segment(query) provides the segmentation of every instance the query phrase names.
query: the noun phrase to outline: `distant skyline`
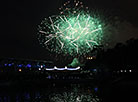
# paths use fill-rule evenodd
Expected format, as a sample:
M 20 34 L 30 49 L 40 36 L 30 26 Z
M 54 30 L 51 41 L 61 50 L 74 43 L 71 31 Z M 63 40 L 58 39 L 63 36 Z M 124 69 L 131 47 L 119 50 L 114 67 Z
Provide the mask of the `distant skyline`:
M 3 26 L 2 29 L 0 36 L 0 57 L 13 57 L 17 58 L 36 59 L 50 59 L 48 51 L 41 46 L 38 41 L 36 36 L 37 30 L 37 26 L 41 21 L 43 18 L 51 15 L 56 13 L 61 5 L 64 1 L 65 0 L 48 0 L 28 1 L 29 0 L 24 1 L 12 0 L 13 1 L 8 0 L 10 1 L 5 1 L 3 2 L 1 7 L 2 13 L 1 25 Z M 85 2 L 83 4 L 91 8 L 103 8 L 108 11 L 112 9 L 113 10 L 117 12 L 119 16 L 120 16 L 126 20 L 126 22 L 123 22 L 121 28 L 119 28 L 123 31 L 114 36 L 114 43 L 127 40 L 128 39 L 134 37 L 134 38 L 138 38 L 138 16 L 137 12 L 138 8 L 137 4 L 137 0 L 87 0 L 80 0 Z

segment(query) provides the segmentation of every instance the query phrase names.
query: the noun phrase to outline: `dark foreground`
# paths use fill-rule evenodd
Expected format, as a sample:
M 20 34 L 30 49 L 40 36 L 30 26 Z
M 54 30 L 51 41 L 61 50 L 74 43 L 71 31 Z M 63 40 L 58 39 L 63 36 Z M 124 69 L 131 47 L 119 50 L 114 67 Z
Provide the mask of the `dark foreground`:
M 52 81 L 50 82 L 42 80 L 40 81 L 22 81 L 14 82 L 14 84 L 10 84 L 13 82 L 8 83 L 4 83 L 3 86 L 1 81 L 0 94 L 0 102 L 127 102 L 137 102 L 138 100 L 138 84 L 136 76 L 130 77 L 129 76 L 124 78 L 116 80 L 111 80 L 107 82 L 103 82 L 99 84 L 95 84 L 95 82 L 89 80 L 84 82 L 70 81 L 69 82 L 61 80 L 59 81 Z

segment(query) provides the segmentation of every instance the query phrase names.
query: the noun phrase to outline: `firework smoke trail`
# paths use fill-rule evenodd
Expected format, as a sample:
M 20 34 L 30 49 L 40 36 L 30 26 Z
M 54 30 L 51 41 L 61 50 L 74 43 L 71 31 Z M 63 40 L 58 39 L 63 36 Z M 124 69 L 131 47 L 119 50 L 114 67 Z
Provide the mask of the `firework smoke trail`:
M 60 13 L 59 15 L 55 15 L 48 18 L 45 18 L 38 27 L 39 33 L 38 31 L 39 36 L 39 40 L 42 45 L 47 49 L 52 52 L 61 53 L 72 55 L 77 55 L 75 54 L 82 55 L 88 53 L 93 49 L 95 45 L 99 45 L 103 43 L 102 41 L 103 37 L 103 32 L 104 22 L 97 16 L 93 14 L 93 15 L 90 14 L 88 8 L 83 6 L 82 2 L 75 0 L 72 2 L 69 1 L 65 3 L 64 4 L 60 9 L 59 7 Z

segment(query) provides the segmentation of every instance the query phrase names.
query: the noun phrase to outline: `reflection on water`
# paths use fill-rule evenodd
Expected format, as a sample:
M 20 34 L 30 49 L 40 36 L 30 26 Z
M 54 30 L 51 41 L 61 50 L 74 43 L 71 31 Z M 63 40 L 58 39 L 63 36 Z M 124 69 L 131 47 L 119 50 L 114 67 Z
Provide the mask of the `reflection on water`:
M 99 98 L 91 92 L 90 92 L 89 88 L 88 90 L 81 90 L 77 88 L 74 88 L 74 89 L 67 91 L 59 92 L 51 94 L 49 98 L 50 100 L 50 102 L 99 102 Z
M 46 88 L 44 87 L 39 86 L 36 88 L 37 87 L 33 87 L 11 88 L 1 89 L 0 92 L 0 102 L 100 102 L 100 100 L 97 95 L 97 89 L 99 88 L 92 86 L 86 86 L 78 84 L 72 84 L 67 86 L 63 85 L 62 86 L 53 84 L 52 86 Z

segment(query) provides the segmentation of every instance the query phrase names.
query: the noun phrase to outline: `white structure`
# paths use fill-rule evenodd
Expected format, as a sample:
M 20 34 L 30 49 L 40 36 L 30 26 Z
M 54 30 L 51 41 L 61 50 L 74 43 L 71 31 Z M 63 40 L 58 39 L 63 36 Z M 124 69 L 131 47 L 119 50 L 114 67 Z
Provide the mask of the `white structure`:
M 80 66 L 76 68 L 68 68 L 66 65 L 65 68 L 57 68 L 55 65 L 54 68 L 46 68 L 46 70 L 50 71 L 55 70 L 59 70 L 59 71 L 63 70 L 61 71 L 66 70 L 79 70 L 80 68 Z

